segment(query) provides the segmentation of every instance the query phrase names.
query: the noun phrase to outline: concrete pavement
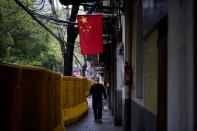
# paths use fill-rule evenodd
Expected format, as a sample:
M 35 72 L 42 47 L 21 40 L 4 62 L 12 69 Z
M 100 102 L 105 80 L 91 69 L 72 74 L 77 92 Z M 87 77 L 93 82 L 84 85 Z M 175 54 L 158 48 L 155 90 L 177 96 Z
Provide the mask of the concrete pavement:
M 88 98 L 88 107 L 89 105 L 88 115 L 86 116 L 78 122 L 72 125 L 66 127 L 68 131 L 122 131 L 122 127 L 115 127 L 113 123 L 114 119 L 113 121 L 113 116 L 111 115 L 111 111 L 109 110 L 103 110 L 102 117 L 102 123 L 100 123 L 94 122 L 94 118 L 93 114 L 91 98 Z M 102 103 L 106 103 L 105 101 Z

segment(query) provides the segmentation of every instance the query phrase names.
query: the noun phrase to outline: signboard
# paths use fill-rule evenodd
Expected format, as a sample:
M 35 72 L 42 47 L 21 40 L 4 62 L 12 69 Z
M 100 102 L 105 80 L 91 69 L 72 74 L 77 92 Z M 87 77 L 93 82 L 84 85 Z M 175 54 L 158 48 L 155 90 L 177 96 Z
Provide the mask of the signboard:
M 59 0 L 61 4 L 66 5 L 71 5 L 83 3 L 92 2 L 97 2 L 101 0 Z

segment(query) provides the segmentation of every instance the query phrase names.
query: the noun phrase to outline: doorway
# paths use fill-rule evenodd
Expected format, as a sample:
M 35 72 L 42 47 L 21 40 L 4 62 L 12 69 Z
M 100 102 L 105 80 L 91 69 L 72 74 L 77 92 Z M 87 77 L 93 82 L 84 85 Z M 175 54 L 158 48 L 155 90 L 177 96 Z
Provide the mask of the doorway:
M 167 28 L 168 30 L 167 21 L 167 16 L 160 22 L 159 27 L 158 45 L 158 131 L 166 131 L 167 129 L 167 39 Z

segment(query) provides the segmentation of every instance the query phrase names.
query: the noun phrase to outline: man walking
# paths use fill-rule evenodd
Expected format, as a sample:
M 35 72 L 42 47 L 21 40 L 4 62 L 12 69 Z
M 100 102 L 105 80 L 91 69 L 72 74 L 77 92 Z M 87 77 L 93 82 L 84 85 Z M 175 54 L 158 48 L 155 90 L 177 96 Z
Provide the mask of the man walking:
M 107 99 L 107 96 L 103 85 L 99 83 L 99 79 L 97 78 L 96 77 L 95 82 L 90 88 L 89 95 L 92 95 L 92 100 L 93 110 L 94 114 L 95 122 L 101 122 L 102 114 L 102 95 L 104 95 L 104 98 Z

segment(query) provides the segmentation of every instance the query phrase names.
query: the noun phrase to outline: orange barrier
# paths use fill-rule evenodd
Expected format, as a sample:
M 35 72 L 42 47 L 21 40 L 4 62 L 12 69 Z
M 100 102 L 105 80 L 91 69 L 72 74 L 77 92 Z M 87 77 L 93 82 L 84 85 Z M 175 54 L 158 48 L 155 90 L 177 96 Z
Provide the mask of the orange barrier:
M 65 129 L 64 125 L 72 124 L 77 121 L 83 116 L 87 113 L 88 109 L 87 96 L 89 88 L 93 82 L 84 78 L 66 77 L 62 77 L 61 74 L 53 72 L 47 69 L 28 66 L 10 64 L 8 63 L 0 62 L 0 83 L 1 87 L 0 100 L 3 108 L 0 108 L 2 115 L 3 123 L 2 121 L 0 130 L 17 131 L 64 131 Z

